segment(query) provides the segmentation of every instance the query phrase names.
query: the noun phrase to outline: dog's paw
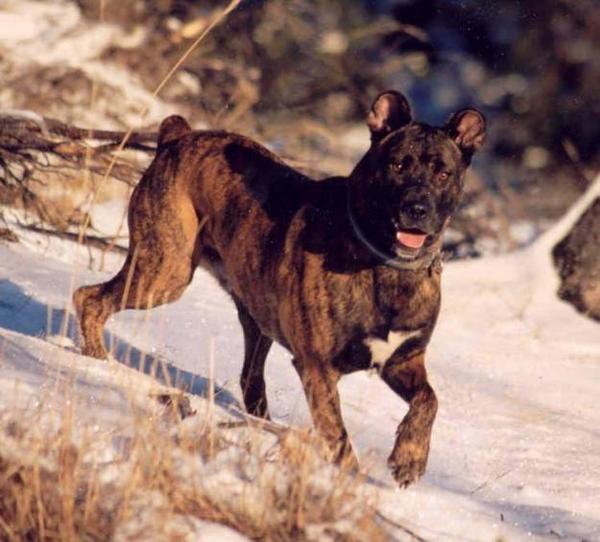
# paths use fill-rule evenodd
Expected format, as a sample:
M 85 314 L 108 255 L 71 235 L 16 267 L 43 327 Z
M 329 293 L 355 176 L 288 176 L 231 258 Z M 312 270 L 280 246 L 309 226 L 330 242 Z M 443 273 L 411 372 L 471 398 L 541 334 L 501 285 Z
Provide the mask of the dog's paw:
M 425 473 L 427 462 L 427 457 L 416 457 L 408 455 L 402 458 L 396 458 L 396 454 L 393 453 L 388 459 L 388 466 L 393 477 L 401 488 L 405 488 L 419 479 Z
M 81 349 L 81 355 L 94 358 L 101 360 L 105 360 L 105 361 L 109 360 L 109 355 L 106 350 L 102 345 L 91 345 L 89 346 L 84 344 Z

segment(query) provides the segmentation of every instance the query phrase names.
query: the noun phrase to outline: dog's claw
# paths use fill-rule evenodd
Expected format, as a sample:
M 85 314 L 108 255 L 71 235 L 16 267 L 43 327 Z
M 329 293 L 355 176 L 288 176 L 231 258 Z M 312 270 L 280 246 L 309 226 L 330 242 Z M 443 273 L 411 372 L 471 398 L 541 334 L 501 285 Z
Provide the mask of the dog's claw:
M 425 472 L 427 463 L 426 458 L 422 459 L 415 459 L 399 462 L 393 456 L 388 459 L 388 466 L 392 475 L 401 489 L 405 489 L 411 484 L 417 481 Z

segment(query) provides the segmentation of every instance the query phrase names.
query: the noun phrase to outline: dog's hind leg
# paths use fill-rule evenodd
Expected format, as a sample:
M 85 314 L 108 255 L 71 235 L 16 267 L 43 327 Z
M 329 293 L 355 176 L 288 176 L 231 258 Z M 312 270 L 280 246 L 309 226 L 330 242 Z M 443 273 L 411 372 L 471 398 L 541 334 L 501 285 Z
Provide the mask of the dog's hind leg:
M 413 482 L 424 474 L 428 457 L 432 427 L 437 411 L 437 400 L 434 392 L 427 380 L 427 376 L 424 364 L 424 353 L 418 353 L 409 358 L 392 357 L 385 365 L 381 374 L 384 381 L 409 404 L 409 410 L 398 427 L 396 440 L 394 448 L 388 460 L 388 464 L 394 477 L 400 486 L 405 486 Z
M 313 422 L 316 429 L 323 438 L 329 449 L 330 459 L 344 467 L 353 470 L 358 470 L 359 466 L 358 461 L 351 444 L 343 422 L 337 384 L 341 375 L 336 371 L 314 364 L 309 364 L 294 357 L 293 362 L 302 382 Z
M 179 298 L 192 278 L 195 267 L 193 259 L 195 242 L 198 232 L 198 219 L 190 201 L 183 197 L 167 196 L 161 200 L 152 200 L 153 193 L 143 187 L 132 196 L 129 215 L 130 235 L 130 248 L 123 266 L 114 278 L 104 283 L 82 287 L 75 291 L 73 298 L 83 339 L 82 354 L 105 359 L 107 355 L 102 336 L 104 324 L 112 314 L 125 309 L 147 309 L 174 301 Z
M 243 366 L 240 383 L 247 412 L 255 416 L 270 419 L 266 394 L 264 376 L 265 361 L 273 341 L 268 337 L 263 335 L 255 321 L 244 306 L 238 299 L 234 298 L 240 322 L 243 328 L 245 349 Z

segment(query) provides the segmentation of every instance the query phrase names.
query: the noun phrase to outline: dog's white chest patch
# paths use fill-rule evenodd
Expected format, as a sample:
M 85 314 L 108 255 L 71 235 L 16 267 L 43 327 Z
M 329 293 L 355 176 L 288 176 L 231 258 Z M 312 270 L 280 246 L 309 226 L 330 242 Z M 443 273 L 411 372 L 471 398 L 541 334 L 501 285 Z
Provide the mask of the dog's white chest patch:
M 388 333 L 387 339 L 383 339 L 376 337 L 368 337 L 364 340 L 364 344 L 368 347 L 371 353 L 371 366 L 380 366 L 385 363 L 400 346 L 410 339 L 418 336 L 421 334 L 421 330 L 414 330 L 412 331 L 392 331 Z

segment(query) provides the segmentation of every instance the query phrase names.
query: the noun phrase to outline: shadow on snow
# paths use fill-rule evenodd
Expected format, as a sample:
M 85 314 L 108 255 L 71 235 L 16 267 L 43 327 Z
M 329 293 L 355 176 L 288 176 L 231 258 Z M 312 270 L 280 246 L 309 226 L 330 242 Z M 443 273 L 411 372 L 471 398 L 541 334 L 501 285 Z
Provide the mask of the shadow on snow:
M 58 335 L 66 337 L 77 343 L 79 334 L 75 317 L 64 309 L 44 304 L 29 295 L 18 285 L 8 280 L 0 280 L 0 327 L 33 337 L 42 337 Z M 208 378 L 180 369 L 151 354 L 144 352 L 109 332 L 104 331 L 104 340 L 113 357 L 120 363 L 154 378 L 162 384 L 174 387 L 191 394 L 204 397 L 208 396 L 210 385 Z M 241 411 L 239 403 L 233 394 L 224 388 L 215 385 L 215 402 L 222 407 Z

